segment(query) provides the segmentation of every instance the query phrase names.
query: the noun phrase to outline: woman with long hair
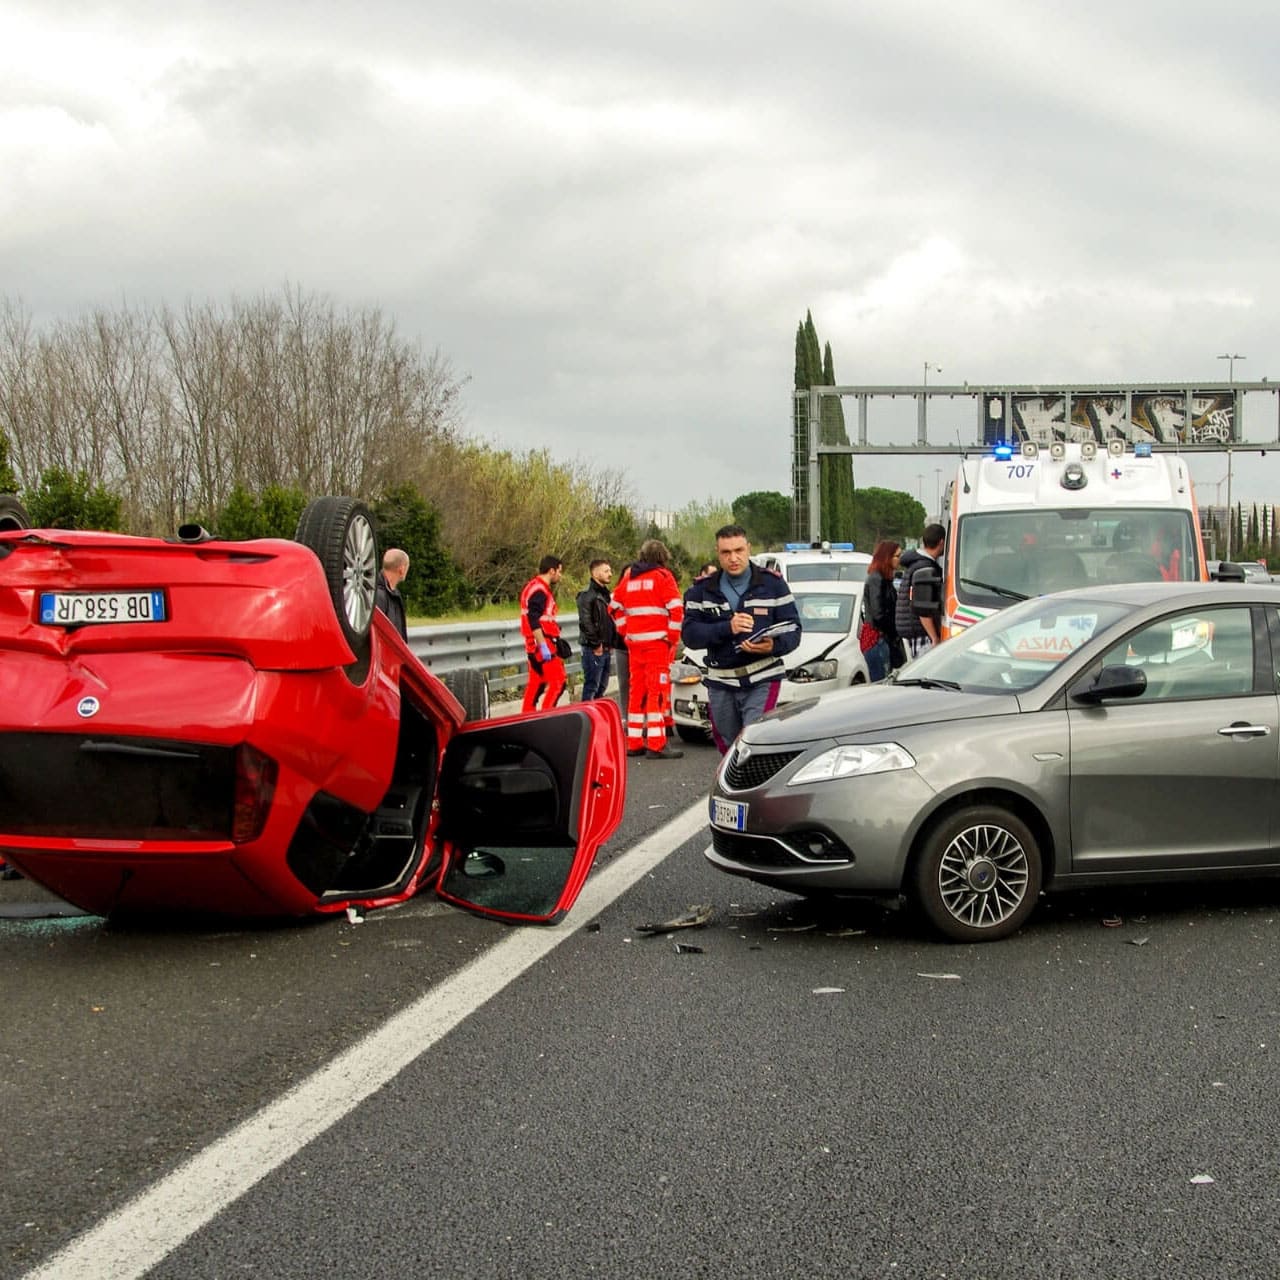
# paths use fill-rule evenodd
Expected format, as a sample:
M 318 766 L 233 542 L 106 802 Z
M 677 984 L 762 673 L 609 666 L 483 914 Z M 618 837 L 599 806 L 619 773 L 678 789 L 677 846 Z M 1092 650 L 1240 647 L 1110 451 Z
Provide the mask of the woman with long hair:
M 899 542 L 885 539 L 876 543 L 863 588 L 861 616 L 863 625 L 872 627 L 879 634 L 864 652 L 871 682 L 885 679 L 891 670 L 903 664 L 898 659 L 900 647 L 894 622 L 897 594 L 894 585 L 894 576 L 901 550 Z

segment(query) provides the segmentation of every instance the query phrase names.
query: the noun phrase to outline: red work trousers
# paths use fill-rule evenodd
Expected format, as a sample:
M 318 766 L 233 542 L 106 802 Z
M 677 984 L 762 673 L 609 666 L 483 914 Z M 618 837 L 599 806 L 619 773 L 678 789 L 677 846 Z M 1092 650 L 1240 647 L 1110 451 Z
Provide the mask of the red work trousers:
M 546 661 L 541 660 L 536 653 L 528 653 L 529 674 L 521 708 L 525 712 L 550 709 L 556 705 L 566 685 L 567 675 L 563 661 L 556 655 Z
M 660 752 L 666 746 L 666 721 L 669 711 L 671 646 L 664 642 L 646 642 L 627 645 L 629 672 L 629 692 L 627 712 L 627 750 L 647 749 Z

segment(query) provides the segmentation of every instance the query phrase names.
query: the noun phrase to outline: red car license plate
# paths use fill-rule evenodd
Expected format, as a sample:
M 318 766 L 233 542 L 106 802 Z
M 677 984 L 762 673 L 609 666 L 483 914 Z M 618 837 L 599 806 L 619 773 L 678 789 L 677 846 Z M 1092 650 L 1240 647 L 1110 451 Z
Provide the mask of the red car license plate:
M 47 592 L 40 595 L 40 622 L 45 625 L 74 626 L 103 623 L 158 622 L 165 621 L 164 592 L 158 588 L 122 592 Z

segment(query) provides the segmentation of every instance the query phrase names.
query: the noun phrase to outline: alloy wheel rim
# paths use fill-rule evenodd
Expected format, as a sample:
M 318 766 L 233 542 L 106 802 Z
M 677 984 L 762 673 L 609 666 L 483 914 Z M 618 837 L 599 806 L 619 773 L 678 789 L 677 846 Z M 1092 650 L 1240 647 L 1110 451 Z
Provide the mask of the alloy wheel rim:
M 348 622 L 356 633 L 362 633 L 371 620 L 374 603 L 376 568 L 376 544 L 371 524 L 361 516 L 351 521 L 346 532 L 343 551 L 343 603 Z
M 1022 845 L 1010 831 L 1000 825 L 982 824 L 964 829 L 950 841 L 943 853 L 938 870 L 938 886 L 943 904 L 953 919 L 973 928 L 992 928 L 1008 920 L 1025 900 L 1030 877 L 1027 855 Z

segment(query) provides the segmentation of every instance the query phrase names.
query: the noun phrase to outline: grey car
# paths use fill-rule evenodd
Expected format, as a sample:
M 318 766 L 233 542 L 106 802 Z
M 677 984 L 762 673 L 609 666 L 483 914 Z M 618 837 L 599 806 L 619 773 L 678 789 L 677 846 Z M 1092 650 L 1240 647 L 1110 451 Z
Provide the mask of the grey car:
M 705 855 L 718 869 L 799 894 L 907 896 L 951 940 L 978 941 L 1004 937 L 1024 924 L 1042 890 L 1116 883 L 1264 874 L 1280 869 L 1280 586 L 1146 582 L 1074 591 L 1028 600 L 984 620 L 916 660 L 889 682 L 793 704 L 746 728 L 721 765 L 710 796 L 712 843 Z

